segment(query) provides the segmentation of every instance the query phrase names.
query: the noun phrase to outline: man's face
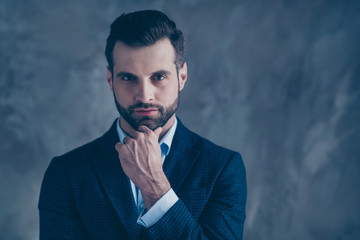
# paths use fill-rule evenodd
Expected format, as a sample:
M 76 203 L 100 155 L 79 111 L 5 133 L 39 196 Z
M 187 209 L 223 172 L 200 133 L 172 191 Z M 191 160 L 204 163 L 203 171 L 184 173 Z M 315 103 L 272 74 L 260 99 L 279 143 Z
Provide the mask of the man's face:
M 108 68 L 107 80 L 113 92 L 116 105 L 120 115 L 122 126 L 125 120 L 130 126 L 136 130 L 143 124 L 153 130 L 158 127 L 162 127 L 173 118 L 179 102 L 179 93 L 183 88 L 187 78 L 186 62 L 177 72 L 175 63 L 175 51 L 169 40 L 165 38 L 150 46 L 144 47 L 130 47 L 121 42 L 116 42 L 113 52 L 113 76 Z

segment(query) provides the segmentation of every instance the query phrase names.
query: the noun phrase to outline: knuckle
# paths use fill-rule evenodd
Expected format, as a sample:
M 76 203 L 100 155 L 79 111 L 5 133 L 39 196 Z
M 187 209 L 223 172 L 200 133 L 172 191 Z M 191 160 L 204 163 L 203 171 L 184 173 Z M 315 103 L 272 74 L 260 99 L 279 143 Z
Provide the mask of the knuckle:
M 140 131 L 141 129 L 141 132 L 147 133 L 151 130 L 149 128 L 144 125 L 141 125 L 139 128 Z
M 124 143 L 128 143 L 131 142 L 132 139 L 130 137 L 126 136 L 123 140 Z
M 134 139 L 138 139 L 140 136 L 141 135 L 140 132 L 136 132 L 134 135 Z

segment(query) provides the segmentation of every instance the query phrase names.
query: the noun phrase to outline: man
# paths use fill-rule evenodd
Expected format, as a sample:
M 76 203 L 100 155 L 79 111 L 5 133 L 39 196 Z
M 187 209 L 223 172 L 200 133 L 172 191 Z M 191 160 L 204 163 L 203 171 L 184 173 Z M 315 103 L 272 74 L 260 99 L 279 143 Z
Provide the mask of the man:
M 114 96 L 115 103 L 120 115 L 108 132 L 94 141 L 52 160 L 44 176 L 39 203 L 41 239 L 242 239 L 245 216 L 246 192 L 246 183 L 245 170 L 240 154 L 220 147 L 189 131 L 175 115 L 179 102 L 179 93 L 183 89 L 187 79 L 187 65 L 185 61 L 184 37 L 173 22 L 164 14 L 158 11 L 140 11 L 122 15 L 113 22 L 107 41 L 105 54 L 108 62 L 107 73 L 107 81 Z

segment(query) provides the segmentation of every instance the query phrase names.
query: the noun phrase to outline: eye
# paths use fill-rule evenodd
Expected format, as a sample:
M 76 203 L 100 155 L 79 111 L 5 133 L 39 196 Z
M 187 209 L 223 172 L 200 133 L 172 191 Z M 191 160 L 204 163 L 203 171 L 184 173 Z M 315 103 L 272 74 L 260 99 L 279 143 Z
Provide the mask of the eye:
M 120 76 L 120 79 L 124 81 L 131 81 L 135 80 L 135 77 L 133 75 L 129 75 L 128 74 Z
M 153 76 L 152 79 L 156 81 L 160 81 L 165 79 L 166 77 L 166 76 L 161 74 L 157 74 Z

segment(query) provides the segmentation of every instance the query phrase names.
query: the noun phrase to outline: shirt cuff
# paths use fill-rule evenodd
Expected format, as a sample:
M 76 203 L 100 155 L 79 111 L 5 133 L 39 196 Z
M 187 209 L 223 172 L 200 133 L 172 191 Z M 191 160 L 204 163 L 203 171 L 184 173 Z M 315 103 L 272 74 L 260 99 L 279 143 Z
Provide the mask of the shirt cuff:
M 155 224 L 161 217 L 165 215 L 168 210 L 177 202 L 179 198 L 173 190 L 172 187 L 168 192 L 163 195 L 147 212 L 145 208 L 140 214 L 137 221 L 138 224 L 143 226 L 146 228 L 148 228 Z

